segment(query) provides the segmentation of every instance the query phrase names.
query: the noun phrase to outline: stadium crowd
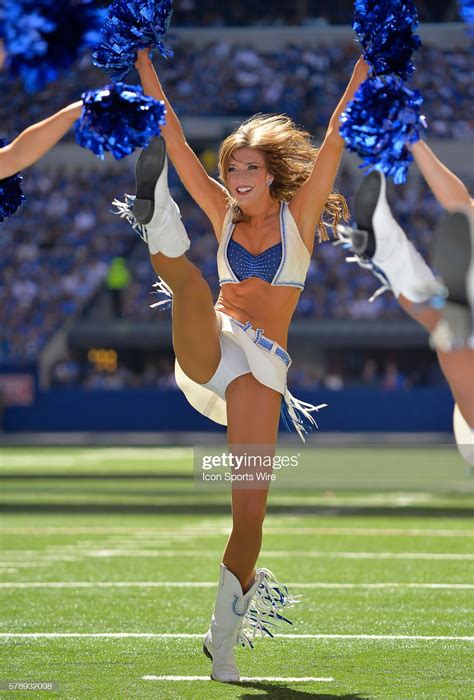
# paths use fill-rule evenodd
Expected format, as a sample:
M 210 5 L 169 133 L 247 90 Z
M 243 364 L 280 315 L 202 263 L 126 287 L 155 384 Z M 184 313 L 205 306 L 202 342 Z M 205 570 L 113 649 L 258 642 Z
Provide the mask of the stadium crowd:
M 150 309 L 153 276 L 145 248 L 128 225 L 109 214 L 111 200 L 133 190 L 133 177 L 126 163 L 121 173 L 110 176 L 102 168 L 96 173 L 51 171 L 37 167 L 25 173 L 24 188 L 28 201 L 14 217 L 0 225 L 2 256 L 0 260 L 0 362 L 35 359 L 48 338 L 65 320 L 79 316 L 102 290 L 111 258 L 126 255 L 132 279 L 124 293 L 121 308 L 125 317 L 152 320 L 158 312 Z M 238 46 L 221 41 L 199 50 L 191 43 L 176 37 L 171 41 L 176 57 L 166 63 L 159 60 L 158 69 L 170 99 L 180 116 L 247 116 L 257 112 L 286 112 L 320 138 L 345 83 L 358 50 L 354 40 L 339 46 L 288 47 L 275 53 L 260 53 L 251 45 Z M 344 262 L 344 253 L 327 243 L 317 247 L 296 316 L 302 318 L 395 318 L 404 315 L 389 293 L 368 304 L 368 299 L 379 283 L 368 273 Z M 416 55 L 417 70 L 411 84 L 425 96 L 430 136 L 463 139 L 468 136 L 473 122 L 469 109 L 472 87 L 469 52 L 425 46 Z M 85 57 L 72 74 L 60 80 L 32 98 L 26 96 L 20 84 L 10 84 L 0 72 L 0 86 L 3 96 L 0 106 L 1 136 L 12 138 L 22 129 L 76 99 L 83 90 L 104 85 L 104 77 Z M 400 221 L 425 257 L 439 211 L 425 185 L 415 177 L 409 187 L 398 187 L 393 206 Z M 192 241 L 191 255 L 217 294 L 216 243 L 206 218 L 191 202 L 174 176 L 171 186 Z M 185 0 L 176 6 L 181 23 L 199 23 L 191 14 L 197 11 L 195 0 Z M 342 170 L 337 184 L 350 201 L 357 185 L 349 171 Z M 238 5 L 234 3 L 219 11 L 227 23 L 237 23 Z M 329 4 L 335 13 L 343 10 L 344 2 Z M 212 167 L 216 153 L 209 149 L 206 156 Z M 201 7 L 213 13 L 213 3 L 203 3 Z M 272 17 L 280 16 L 278 4 L 272 7 Z M 306 3 L 308 17 L 313 3 Z M 138 82 L 132 73 L 128 82 Z M 94 376 L 89 382 L 102 381 Z
M 176 37 L 169 42 L 175 52 L 175 57 L 165 62 L 158 58 L 156 64 L 171 103 L 180 116 L 220 117 L 233 116 L 244 117 L 259 112 L 285 112 L 320 137 L 345 86 L 359 50 L 355 40 L 338 45 L 299 47 L 290 45 L 274 53 L 261 53 L 252 45 L 235 45 L 222 41 L 197 49 L 195 45 Z M 472 70 L 471 54 L 468 49 L 447 50 L 426 45 L 416 55 L 416 71 L 409 85 L 420 90 L 425 99 L 424 109 L 432 137 L 464 139 L 472 132 L 472 112 L 470 108 L 474 90 L 471 78 Z M 0 73 L 0 87 L 3 97 L 0 112 L 2 136 L 11 138 L 23 128 L 78 98 L 83 91 L 103 85 L 106 80 L 101 72 L 91 67 L 89 59 L 85 58 L 75 71 L 73 81 L 70 76 L 51 85 L 33 99 L 26 97 L 21 85 L 8 83 Z M 131 72 L 127 82 L 138 83 L 136 75 Z
M 399 353 L 385 352 L 375 358 L 369 351 L 355 362 L 348 362 L 346 353 L 335 359 L 328 359 L 319 364 L 299 362 L 291 366 L 289 372 L 289 384 L 291 389 L 309 391 L 323 389 L 338 391 L 350 387 L 363 387 L 367 389 L 381 389 L 385 391 L 408 390 L 414 387 L 443 384 L 444 380 L 438 365 L 433 355 L 407 359 Z M 123 361 L 119 362 L 117 368 L 111 371 L 99 369 L 86 360 L 76 359 L 69 355 L 62 357 L 54 367 L 52 378 L 52 386 L 57 389 L 80 385 L 85 390 L 103 390 L 118 391 L 124 389 L 165 389 L 178 390 L 174 374 L 174 361 L 170 356 L 157 354 L 146 359 L 142 369 L 138 370 Z
M 285 0 L 275 0 L 271 3 L 256 3 L 252 0 L 241 0 L 237 3 L 222 3 L 217 0 L 175 0 L 173 23 L 177 26 L 207 27 L 212 26 L 246 26 L 250 25 L 269 26 L 295 26 L 321 24 L 350 24 L 352 20 L 354 4 L 352 0 L 299 0 L 289 3 Z M 456 0 L 417 0 L 416 4 L 422 22 L 458 21 L 459 15 Z
M 111 200 L 121 186 L 122 174 L 112 182 L 101 174 L 75 172 L 73 177 L 67 176 L 60 170 L 52 172 L 35 168 L 27 172 L 23 187 L 28 200 L 16 214 L 0 226 L 2 254 L 0 258 L 0 362 L 8 360 L 34 360 L 48 338 L 61 323 L 78 315 L 98 291 L 106 274 L 109 260 L 115 255 L 126 254 L 136 241 L 133 232 L 124 222 L 116 221 L 109 212 Z

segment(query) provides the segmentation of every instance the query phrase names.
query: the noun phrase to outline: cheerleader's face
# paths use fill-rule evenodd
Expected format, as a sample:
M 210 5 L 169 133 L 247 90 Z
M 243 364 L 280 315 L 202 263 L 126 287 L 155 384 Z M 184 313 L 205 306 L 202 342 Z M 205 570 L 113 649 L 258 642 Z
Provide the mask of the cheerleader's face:
M 246 204 L 254 202 L 264 195 L 269 193 L 269 187 L 267 182 L 271 177 L 268 172 L 264 155 L 260 150 L 253 148 L 243 147 L 236 150 L 233 154 L 230 160 L 227 173 L 227 185 L 232 197 L 238 201 L 240 205 L 245 206 Z

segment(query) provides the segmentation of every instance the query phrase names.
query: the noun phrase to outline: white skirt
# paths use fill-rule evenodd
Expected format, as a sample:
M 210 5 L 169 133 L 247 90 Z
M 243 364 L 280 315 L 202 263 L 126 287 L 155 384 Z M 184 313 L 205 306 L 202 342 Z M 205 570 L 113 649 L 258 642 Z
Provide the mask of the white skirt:
M 282 394 L 284 400 L 282 404 L 282 416 L 287 428 L 293 425 L 303 441 L 305 433 L 318 426 L 311 414 L 327 404 L 316 406 L 299 401 L 292 396 L 287 387 L 287 373 L 292 360 L 287 352 L 277 343 L 264 336 L 260 329 L 254 329 L 250 323 L 242 324 L 226 314 L 216 310 L 221 350 L 221 361 L 214 375 L 208 383 L 200 384 L 190 379 L 183 371 L 176 359 L 175 368 L 175 376 L 178 387 L 182 390 L 190 404 L 199 412 L 219 424 L 227 426 L 227 416 L 225 392 L 230 383 L 237 377 L 250 373 L 262 384 Z

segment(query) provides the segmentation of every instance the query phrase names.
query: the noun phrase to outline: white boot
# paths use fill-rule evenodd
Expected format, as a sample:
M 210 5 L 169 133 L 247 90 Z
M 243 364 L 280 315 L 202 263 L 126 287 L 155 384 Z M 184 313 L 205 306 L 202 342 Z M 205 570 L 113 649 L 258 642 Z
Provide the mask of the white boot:
M 358 229 L 354 231 L 345 227 L 341 227 L 342 240 L 350 244 L 350 248 L 356 253 L 358 260 L 348 259 L 359 262 L 363 267 L 371 269 L 393 292 L 397 298 L 402 295 L 413 303 L 425 303 L 434 296 L 443 292 L 443 286 L 437 281 L 432 272 L 394 218 L 392 214 L 386 198 L 386 182 L 383 173 L 374 170 L 364 180 L 356 195 L 355 212 Z
M 244 595 L 240 583 L 236 576 L 221 562 L 218 592 L 210 628 L 205 637 L 203 645 L 203 651 L 212 661 L 211 679 L 222 682 L 236 682 L 240 680 L 240 674 L 236 664 L 234 648 L 238 641 L 245 615 L 260 585 L 263 575 L 257 572 L 255 580 L 250 589 Z
M 455 404 L 453 419 L 453 428 L 456 441 L 459 451 L 462 456 L 471 467 L 474 467 L 474 427 L 470 427 L 464 418 L 457 404 Z
M 181 220 L 179 208 L 172 198 L 168 188 L 167 172 L 168 166 L 165 141 L 162 137 L 156 137 L 151 142 L 147 149 L 143 149 L 138 159 L 136 169 L 136 196 L 125 195 L 125 203 L 114 200 L 113 204 L 118 208 L 117 214 L 127 219 L 132 226 L 147 243 L 151 254 L 161 253 L 167 257 L 176 258 L 184 254 L 190 247 L 190 241 Z

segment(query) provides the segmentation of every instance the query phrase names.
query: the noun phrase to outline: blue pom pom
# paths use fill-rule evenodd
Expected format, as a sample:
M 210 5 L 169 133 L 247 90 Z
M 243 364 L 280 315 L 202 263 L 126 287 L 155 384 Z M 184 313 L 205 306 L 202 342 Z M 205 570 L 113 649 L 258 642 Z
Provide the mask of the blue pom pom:
M 420 37 L 414 31 L 418 25 L 418 13 L 412 0 L 355 0 L 355 7 L 353 28 L 357 35 L 362 46 L 364 58 L 372 67 L 375 75 L 395 74 L 406 80 L 414 70 L 414 66 L 410 59 L 412 55 L 421 45 Z
M 474 0 L 459 0 L 459 4 L 460 14 L 465 23 L 474 24 Z
M 361 167 L 368 167 L 370 171 L 376 168 L 393 178 L 396 184 L 405 182 L 409 166 L 413 159 L 405 143 L 414 143 L 420 139 L 420 126 L 426 127 L 425 117 L 419 114 L 423 99 L 419 92 L 408 89 L 400 78 L 393 76 L 386 76 L 382 78 L 370 78 L 361 85 L 355 95 L 353 100 L 342 114 L 340 132 L 350 150 L 357 153 L 363 160 Z
M 21 77 L 27 92 L 32 93 L 42 89 L 47 84 L 57 79 L 62 72 L 70 67 L 85 50 L 97 44 L 100 40 L 100 30 L 105 18 L 105 10 L 95 8 L 92 0 L 5 0 L 2 35 L 7 56 L 5 67 L 11 77 Z
M 25 200 L 25 197 L 21 188 L 21 182 L 24 180 L 20 174 L 17 174 L 0 180 L 0 222 L 2 222 L 17 211 L 17 210 Z M 0 149 L 7 145 L 7 141 L 0 138 Z
M 156 50 L 165 58 L 172 56 L 172 51 L 167 51 L 163 45 L 162 40 L 168 30 L 172 13 L 172 0 L 115 0 L 109 8 L 107 18 L 104 25 L 102 43 L 93 50 L 93 62 L 96 66 L 105 70 L 111 77 L 114 82 L 125 79 L 135 63 L 138 49 L 151 48 L 151 56 Z
M 131 154 L 136 148 L 146 148 L 153 137 L 160 134 L 161 127 L 165 122 L 165 103 L 144 95 L 141 87 L 118 83 L 96 90 L 88 91 L 82 95 L 84 107 L 81 119 L 74 125 L 77 143 L 103 158 L 105 152 L 111 152 L 117 160 Z

